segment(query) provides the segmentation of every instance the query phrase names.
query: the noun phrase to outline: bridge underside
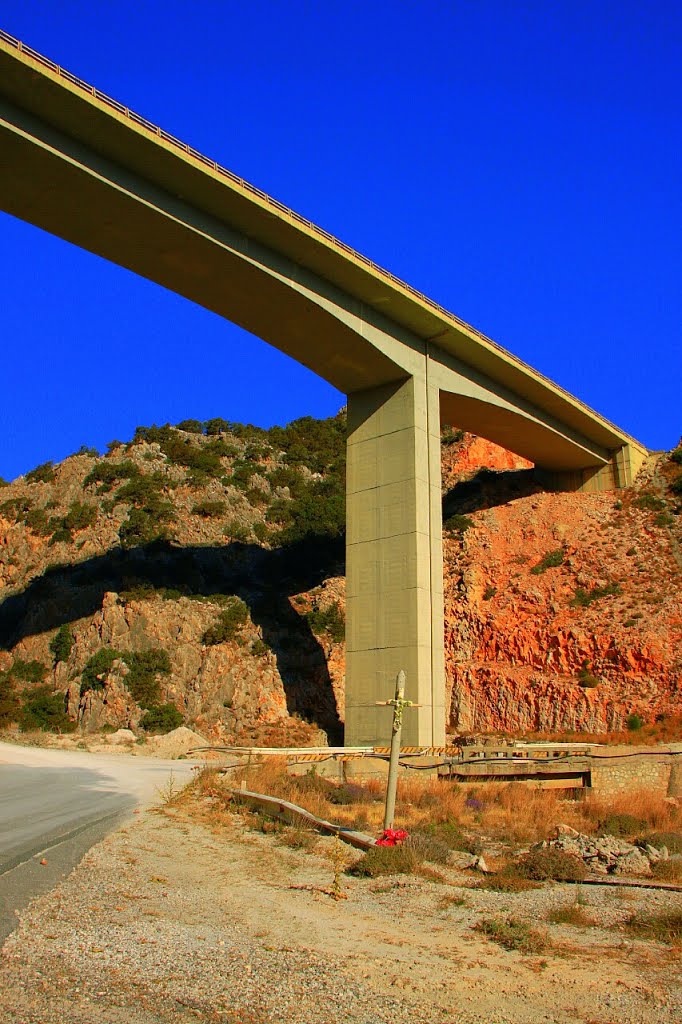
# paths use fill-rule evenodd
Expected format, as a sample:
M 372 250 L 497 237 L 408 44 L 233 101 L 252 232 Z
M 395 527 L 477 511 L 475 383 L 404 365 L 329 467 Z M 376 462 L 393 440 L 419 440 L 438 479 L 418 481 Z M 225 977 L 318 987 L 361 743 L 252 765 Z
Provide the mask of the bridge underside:
M 397 671 L 407 671 L 407 697 L 421 706 L 404 719 L 404 744 L 443 745 L 445 731 L 440 458 L 440 424 L 444 421 L 479 434 L 529 459 L 560 486 L 600 489 L 630 484 L 646 453 L 644 448 L 540 375 L 451 316 L 417 299 L 351 254 L 342 253 L 284 213 L 213 172 L 57 76 L 0 46 L 0 204 L 8 212 L 147 278 L 231 320 L 298 360 L 348 395 L 347 622 L 346 744 L 363 746 L 387 739 L 387 712 L 374 703 L 391 696 Z

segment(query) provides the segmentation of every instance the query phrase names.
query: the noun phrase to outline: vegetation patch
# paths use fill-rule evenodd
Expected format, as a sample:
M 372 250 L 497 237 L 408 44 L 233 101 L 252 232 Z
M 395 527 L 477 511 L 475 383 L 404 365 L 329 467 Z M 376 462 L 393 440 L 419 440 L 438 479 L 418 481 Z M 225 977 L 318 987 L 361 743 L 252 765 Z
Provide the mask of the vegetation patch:
M 23 732 L 36 730 L 63 733 L 74 732 L 77 723 L 70 719 L 66 713 L 64 693 L 54 693 L 52 686 L 44 685 L 26 692 L 22 697 L 22 705 L 19 715 L 19 725 Z
M 587 876 L 587 870 L 581 858 L 551 847 L 532 850 L 521 857 L 516 863 L 516 870 L 522 878 L 539 881 L 581 881 Z
M 542 888 L 542 883 L 532 879 L 524 877 L 518 872 L 514 864 L 508 864 L 500 871 L 495 874 L 487 875 L 477 883 L 476 888 L 499 893 L 519 893 Z
M 570 607 L 587 607 L 596 601 L 608 596 L 618 596 L 621 592 L 621 587 L 617 582 L 612 582 L 602 587 L 594 587 L 588 591 L 582 588 L 577 588 L 574 598 L 570 602 Z
M 206 499 L 197 503 L 192 507 L 191 511 L 193 515 L 197 515 L 203 518 L 219 518 L 225 515 L 227 508 L 226 502 L 221 500 L 210 500 Z
M 454 514 L 446 519 L 443 524 L 443 532 L 452 536 L 461 536 L 469 529 L 475 526 L 474 521 L 467 516 L 460 514 Z
M 464 439 L 465 433 L 463 430 L 446 425 L 443 428 L 441 434 L 441 443 L 445 446 L 451 446 L 459 443 Z
M 140 727 L 147 732 L 154 734 L 165 734 L 181 726 L 184 720 L 182 715 L 176 706 L 172 703 L 166 703 L 166 704 L 154 706 L 149 708 L 142 717 L 140 721 Z
M 599 677 L 595 676 L 587 667 L 584 667 L 578 671 L 578 684 L 585 689 L 598 687 L 601 681 Z
M 546 553 L 538 564 L 532 567 L 530 571 L 534 574 L 541 574 L 552 568 L 561 566 L 564 562 L 566 553 L 563 548 L 560 548 Z
M 357 861 L 348 868 L 348 873 L 360 877 L 378 877 L 383 875 L 410 874 L 415 872 L 423 862 L 423 857 L 419 851 L 407 843 L 392 847 L 375 846 L 370 849 Z
M 659 512 L 666 508 L 666 504 L 664 500 L 649 492 L 644 492 L 632 501 L 633 506 L 643 510 Z
M 4 671 L 0 673 L 0 727 L 6 727 L 17 720 L 20 705 L 14 682 L 9 672 Z
M 642 846 L 648 844 L 658 849 L 665 846 L 670 854 L 682 854 L 682 833 L 678 832 L 652 832 L 644 835 L 637 839 L 637 845 Z
M 46 483 L 51 483 L 55 481 L 54 463 L 50 460 L 32 469 L 26 475 L 26 481 L 29 483 L 35 483 L 39 482 Z
M 202 637 L 202 642 L 210 646 L 232 641 L 237 639 L 249 616 L 246 604 L 239 597 L 232 597 L 228 605 L 220 614 L 217 620 L 205 632 Z
M 120 462 L 114 462 L 106 459 L 96 463 L 83 480 L 83 486 L 98 485 L 98 493 L 105 493 L 112 489 L 115 482 L 123 480 L 130 480 L 140 476 L 140 471 L 137 465 L 131 460 L 127 460 Z
M 345 617 L 338 602 L 334 602 L 324 609 L 316 606 L 304 615 L 314 633 L 318 635 L 327 633 L 333 641 L 339 643 L 345 639 Z
M 546 919 L 553 924 L 564 924 L 576 927 L 591 927 L 595 925 L 595 920 L 588 914 L 580 903 L 576 902 L 572 902 L 550 909 L 546 915 Z
M 90 690 L 101 690 L 116 660 L 122 660 L 129 669 L 123 681 L 135 701 L 143 708 L 151 709 L 157 706 L 160 696 L 160 686 L 157 676 L 170 674 L 171 666 L 168 653 L 164 649 L 154 648 L 137 652 L 124 652 L 111 648 L 101 648 L 87 662 L 81 674 L 81 695 Z
M 69 625 L 65 623 L 59 629 L 49 644 L 49 648 L 54 657 L 56 663 L 67 661 L 75 642 L 75 640 L 71 632 Z
M 483 919 L 473 928 L 506 949 L 528 954 L 540 953 L 548 947 L 549 943 L 546 935 L 525 922 L 513 917 Z
M 678 943 L 682 941 L 682 910 L 672 910 L 653 913 L 635 913 L 626 921 L 626 927 L 637 937 L 653 940 L 668 944 Z

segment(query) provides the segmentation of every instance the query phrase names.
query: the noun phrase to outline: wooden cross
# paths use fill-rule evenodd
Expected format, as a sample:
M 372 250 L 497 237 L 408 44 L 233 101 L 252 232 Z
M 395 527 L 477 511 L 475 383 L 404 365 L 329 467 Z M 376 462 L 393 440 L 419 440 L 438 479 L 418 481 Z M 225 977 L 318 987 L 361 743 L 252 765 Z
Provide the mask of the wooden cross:
M 393 717 L 389 764 L 384 820 L 383 826 L 384 830 L 392 828 L 394 823 L 398 773 L 401 739 L 403 711 L 407 708 L 420 707 L 416 703 L 404 698 L 406 678 L 405 671 L 401 669 L 396 679 L 396 689 L 394 698 L 387 701 L 376 702 L 376 706 L 393 706 Z

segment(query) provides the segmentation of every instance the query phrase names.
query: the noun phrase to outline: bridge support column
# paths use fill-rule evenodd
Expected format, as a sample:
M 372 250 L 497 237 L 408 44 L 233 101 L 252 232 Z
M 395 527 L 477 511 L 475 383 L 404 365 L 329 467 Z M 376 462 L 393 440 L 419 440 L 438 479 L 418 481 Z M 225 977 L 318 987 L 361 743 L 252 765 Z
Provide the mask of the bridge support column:
M 347 504 L 347 596 L 345 745 L 387 744 L 392 726 L 387 709 L 374 707 L 374 701 L 391 699 L 399 670 L 406 670 L 406 698 L 421 705 L 404 717 L 403 745 L 442 745 L 445 737 L 445 709 L 439 392 L 422 376 L 348 395 Z

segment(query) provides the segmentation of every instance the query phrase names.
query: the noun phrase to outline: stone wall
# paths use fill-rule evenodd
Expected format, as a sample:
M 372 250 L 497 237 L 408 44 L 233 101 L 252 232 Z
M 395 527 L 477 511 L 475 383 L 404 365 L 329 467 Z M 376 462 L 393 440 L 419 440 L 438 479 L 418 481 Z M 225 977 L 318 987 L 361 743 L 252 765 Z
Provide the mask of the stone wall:
M 591 757 L 591 785 L 593 790 L 605 794 L 615 794 L 642 789 L 650 791 L 661 796 L 682 796 L 682 745 L 677 744 L 663 749 L 655 748 L 636 750 L 632 748 L 614 748 L 608 751 L 593 750 Z

